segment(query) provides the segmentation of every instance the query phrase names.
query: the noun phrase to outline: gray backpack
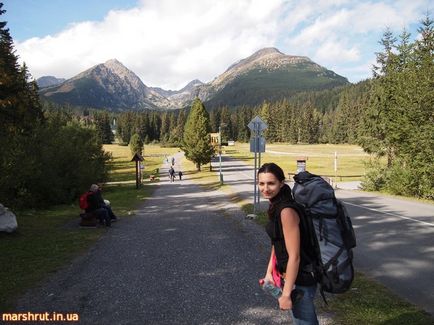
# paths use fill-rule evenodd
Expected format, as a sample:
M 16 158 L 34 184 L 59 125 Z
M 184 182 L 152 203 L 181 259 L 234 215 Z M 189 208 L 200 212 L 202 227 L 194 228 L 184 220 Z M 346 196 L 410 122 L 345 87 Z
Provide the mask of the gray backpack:
M 303 171 L 294 176 L 295 183 L 292 191 L 295 200 L 299 207 L 300 221 L 310 235 L 310 242 L 312 249 L 315 253 L 315 259 L 308 267 L 309 271 L 313 273 L 320 287 L 321 293 L 325 301 L 324 292 L 335 293 L 343 293 L 349 289 L 354 278 L 353 257 L 353 253 L 352 249 L 356 246 L 356 239 L 350 218 L 345 207 L 342 202 L 336 199 L 333 187 L 319 176 Z

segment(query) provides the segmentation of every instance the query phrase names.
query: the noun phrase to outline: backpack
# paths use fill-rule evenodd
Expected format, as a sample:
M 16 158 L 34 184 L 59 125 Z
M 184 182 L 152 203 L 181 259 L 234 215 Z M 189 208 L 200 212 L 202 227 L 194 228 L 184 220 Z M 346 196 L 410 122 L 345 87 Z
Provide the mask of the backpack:
M 88 196 L 93 193 L 89 192 L 85 192 L 87 193 L 82 194 L 79 199 L 79 205 L 80 209 L 86 210 L 89 206 L 88 201 Z
M 309 270 L 313 272 L 315 278 L 320 287 L 320 292 L 325 302 L 325 297 L 324 292 L 333 293 L 342 293 L 347 291 L 350 287 L 354 278 L 353 255 L 352 249 L 356 246 L 356 239 L 350 218 L 344 205 L 341 201 L 336 199 L 333 187 L 329 184 L 321 177 L 305 171 L 297 174 L 294 177 L 295 184 L 292 190 L 294 198 L 299 208 L 300 217 L 300 221 L 309 234 L 311 247 L 314 252 L 314 259 L 308 267 Z

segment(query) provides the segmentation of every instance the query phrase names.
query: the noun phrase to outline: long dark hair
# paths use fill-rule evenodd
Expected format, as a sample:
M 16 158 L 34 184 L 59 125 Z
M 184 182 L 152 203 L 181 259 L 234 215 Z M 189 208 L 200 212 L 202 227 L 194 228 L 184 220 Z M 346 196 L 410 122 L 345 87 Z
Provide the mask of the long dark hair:
M 273 163 L 265 163 L 260 167 L 258 171 L 258 175 L 261 173 L 271 173 L 281 182 L 285 180 L 285 176 L 283 171 L 277 164 Z
M 268 214 L 269 219 L 272 219 L 273 215 L 274 215 L 275 209 L 277 203 L 283 201 L 293 201 L 292 193 L 290 187 L 285 184 L 280 190 L 279 192 L 269 205 Z M 285 182 L 285 175 L 281 167 L 274 163 L 265 163 L 259 168 L 258 172 L 258 176 L 262 173 L 270 173 L 274 175 L 280 182 Z

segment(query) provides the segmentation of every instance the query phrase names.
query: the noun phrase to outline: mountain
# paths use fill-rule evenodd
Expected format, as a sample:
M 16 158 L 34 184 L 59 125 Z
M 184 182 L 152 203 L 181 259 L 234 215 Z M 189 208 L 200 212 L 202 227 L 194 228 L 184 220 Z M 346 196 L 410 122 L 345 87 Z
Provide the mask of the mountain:
M 293 95 L 302 91 L 318 90 L 331 88 L 349 83 L 347 79 L 317 64 L 306 57 L 300 56 L 285 55 L 275 48 L 266 48 L 256 52 L 252 55 L 232 65 L 222 74 L 217 77 L 210 83 L 199 87 L 199 98 L 204 101 L 207 107 L 211 107 L 224 105 L 231 106 L 261 104 L 265 99 L 272 100 Z
M 43 88 L 54 86 L 58 85 L 64 82 L 67 79 L 61 78 L 57 78 L 53 76 L 45 76 L 38 78 L 36 81 L 40 89 Z
M 190 105 L 193 99 L 197 96 L 204 102 L 207 108 L 222 106 L 256 105 L 262 103 L 265 99 L 271 101 L 293 96 L 300 92 L 321 90 L 349 84 L 347 79 L 317 64 L 308 58 L 303 56 L 286 55 L 275 48 L 265 48 L 256 52 L 250 56 L 233 64 L 223 73 L 210 82 L 205 84 L 198 80 L 193 80 L 180 90 L 166 90 L 154 87 L 148 87 L 131 71 L 115 59 L 99 64 L 60 84 L 40 90 L 41 95 L 54 102 L 119 111 L 128 110 L 183 108 Z
M 198 88 L 205 84 L 197 79 L 195 79 L 187 84 L 186 86 L 181 89 L 176 91 L 170 90 L 165 90 L 161 88 L 155 88 L 151 87 L 152 91 L 153 90 L 162 96 L 166 97 L 170 101 L 174 107 L 183 107 L 190 104 L 198 92 Z
M 171 108 L 170 101 L 145 85 L 140 78 L 114 58 L 102 64 L 97 65 L 83 72 L 59 85 L 41 90 L 40 94 L 53 101 L 62 104 L 67 103 L 78 106 L 83 106 L 97 108 L 103 108 L 116 111 L 167 108 Z

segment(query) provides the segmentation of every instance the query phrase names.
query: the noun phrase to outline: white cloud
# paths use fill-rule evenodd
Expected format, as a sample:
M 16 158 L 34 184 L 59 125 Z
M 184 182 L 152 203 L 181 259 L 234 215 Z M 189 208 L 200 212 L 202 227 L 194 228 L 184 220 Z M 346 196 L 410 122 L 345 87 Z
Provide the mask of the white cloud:
M 335 63 L 339 61 L 356 61 L 360 59 L 360 53 L 359 49 L 355 46 L 349 48 L 343 44 L 338 43 L 337 41 L 332 39 L 324 42 L 318 48 L 313 58 L 321 62 L 325 62 L 331 64 Z
M 34 77 L 51 74 L 60 77 L 68 78 L 92 66 L 115 57 L 137 74 L 145 84 L 152 86 L 160 86 L 177 90 L 193 79 L 199 78 L 206 82 L 224 71 L 229 65 L 263 47 L 274 45 L 278 33 L 275 20 L 282 4 L 282 0 L 269 0 L 265 3 L 259 0 L 227 1 L 204 0 L 199 2 L 192 0 L 180 1 L 163 0 L 159 1 L 142 1 L 139 7 L 128 10 L 109 12 L 102 22 L 82 22 L 71 25 L 60 33 L 42 38 L 35 38 L 16 44 L 18 54 L 27 64 Z
M 364 73 L 349 69 L 348 64 L 358 67 L 366 67 L 386 26 L 398 32 L 412 23 L 417 23 L 432 6 L 429 0 L 368 1 L 338 0 L 201 0 L 142 0 L 137 7 L 129 10 L 110 11 L 102 21 L 77 22 L 56 35 L 30 39 L 16 44 L 17 53 L 27 64 L 33 76 L 51 75 L 68 78 L 94 65 L 116 58 L 137 74 L 147 86 L 158 86 L 168 89 L 179 89 L 192 80 L 197 78 L 207 82 L 226 70 L 228 66 L 264 47 L 275 46 L 285 53 L 293 55 L 306 55 L 318 63 L 336 71 L 354 81 Z

